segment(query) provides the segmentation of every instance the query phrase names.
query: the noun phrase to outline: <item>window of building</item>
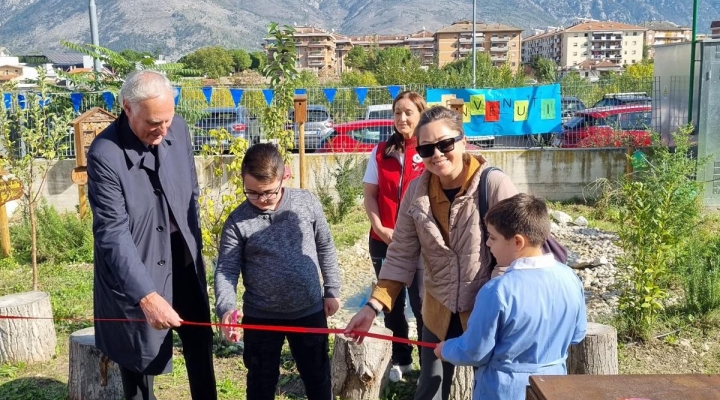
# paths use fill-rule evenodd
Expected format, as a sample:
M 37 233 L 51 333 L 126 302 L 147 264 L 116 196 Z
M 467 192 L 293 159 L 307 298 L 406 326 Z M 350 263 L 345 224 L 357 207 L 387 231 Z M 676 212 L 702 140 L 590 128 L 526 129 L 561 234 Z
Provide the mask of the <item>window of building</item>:
M 632 50 L 631 54 L 634 55 L 636 55 L 637 51 L 636 53 L 636 50 Z
M 636 41 L 632 41 L 632 45 L 636 45 L 638 43 Z
M 637 36 L 638 34 L 638 33 L 636 30 L 634 33 L 633 31 L 633 36 Z
M 575 32 L 574 37 L 578 37 L 578 34 L 576 33 Z
M 585 32 L 584 37 L 588 37 L 588 33 L 586 33 Z
M 511 66 L 515 67 L 516 66 L 516 62 L 512 62 L 511 65 Z
M 589 72 L 585 72 L 584 75 L 585 73 L 585 77 L 589 77 Z
M 577 56 L 577 52 L 573 52 L 573 56 Z
M 513 42 L 512 45 L 512 47 L 517 47 L 517 43 Z
M 573 47 L 577 47 L 578 46 L 577 42 L 574 42 L 573 45 Z
M 636 62 L 636 61 L 634 58 L 632 61 L 632 64 L 635 64 Z

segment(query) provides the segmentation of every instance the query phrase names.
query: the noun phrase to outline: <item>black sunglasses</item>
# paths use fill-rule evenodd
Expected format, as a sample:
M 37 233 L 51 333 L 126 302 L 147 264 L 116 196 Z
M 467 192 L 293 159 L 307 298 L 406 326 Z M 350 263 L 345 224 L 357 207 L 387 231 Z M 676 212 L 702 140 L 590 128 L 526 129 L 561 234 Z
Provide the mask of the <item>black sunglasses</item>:
M 435 143 L 425 144 L 416 146 L 416 151 L 418 155 L 423 158 L 428 158 L 432 157 L 435 153 L 435 147 L 442 153 L 447 153 L 453 150 L 456 142 L 460 141 L 463 137 L 463 134 L 455 137 L 441 140 Z

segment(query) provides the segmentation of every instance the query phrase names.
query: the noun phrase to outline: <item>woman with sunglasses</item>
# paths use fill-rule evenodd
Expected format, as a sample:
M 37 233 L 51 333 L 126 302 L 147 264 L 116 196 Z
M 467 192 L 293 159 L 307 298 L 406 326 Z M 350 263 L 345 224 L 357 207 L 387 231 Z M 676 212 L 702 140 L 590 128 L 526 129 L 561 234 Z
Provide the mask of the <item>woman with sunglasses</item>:
M 415 149 L 422 159 L 426 169 L 422 176 L 411 183 L 401 204 L 393 236 L 378 281 L 367 304 L 353 318 L 346 327 L 346 335 L 361 343 L 363 336 L 352 331 L 368 331 L 378 313 L 392 309 L 396 297 L 403 287 L 413 280 L 417 265 L 413 260 L 421 255 L 424 265 L 423 328 L 421 341 L 434 343 L 460 336 L 464 331 L 477 294 L 481 286 L 491 278 L 491 256 L 481 232 L 478 199 L 485 194 L 486 187 L 479 187 L 481 172 L 489 165 L 482 156 L 473 156 L 465 152 L 466 143 L 461 115 L 447 108 L 438 106 L 426 110 L 421 116 L 416 129 L 418 144 Z M 432 348 L 423 347 L 421 351 L 422 365 L 415 396 L 416 400 L 448 400 L 455 366 L 437 359 Z M 487 195 L 490 208 L 499 201 L 517 194 L 516 188 L 505 174 L 498 170 L 488 174 Z
M 369 241 L 369 251 L 375 272 L 379 275 L 389 244 L 391 243 L 400 202 L 409 185 L 410 181 L 421 175 L 425 168 L 415 149 L 417 141 L 413 134 L 421 115 L 427 105 L 420 94 L 405 90 L 395 98 L 392 105 L 394 123 L 393 133 L 387 141 L 379 143 L 371 153 L 364 177 L 364 205 L 371 225 Z M 418 335 L 422 330 L 420 287 L 422 283 L 422 269 L 418 269 L 415 277 L 407 290 L 403 287 L 397 295 L 396 302 L 398 306 L 384 316 L 385 326 L 393 332 L 393 336 L 406 339 L 409 335 L 409 324 L 405 315 L 406 291 L 409 295 L 411 308 L 416 318 Z M 412 345 L 393 342 L 389 379 L 394 382 L 401 380 L 403 375 L 412 371 Z

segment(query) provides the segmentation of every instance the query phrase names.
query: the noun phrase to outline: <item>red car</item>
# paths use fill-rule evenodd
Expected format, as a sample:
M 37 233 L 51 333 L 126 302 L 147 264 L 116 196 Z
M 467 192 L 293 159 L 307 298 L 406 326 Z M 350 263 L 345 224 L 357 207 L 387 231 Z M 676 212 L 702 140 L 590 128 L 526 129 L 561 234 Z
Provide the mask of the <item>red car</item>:
M 386 141 L 393 133 L 393 120 L 389 119 L 381 119 L 379 120 L 362 120 L 340 124 L 336 124 L 333 131 L 321 141 L 317 151 L 319 153 L 338 153 L 361 152 L 371 152 L 374 147 L 381 141 Z M 468 143 L 465 150 L 481 150 L 481 147 Z
M 393 120 L 362 120 L 340 124 L 336 124 L 333 131 L 320 142 L 317 152 L 322 153 L 370 152 L 381 141 L 385 141 L 393 134 Z
M 556 144 L 564 148 L 603 147 L 621 147 L 631 144 L 637 147 L 649 146 L 651 142 L 651 134 L 649 130 L 652 125 L 652 107 L 648 105 L 630 105 L 625 106 L 599 107 L 578 111 L 575 116 L 563 125 L 563 130 Z

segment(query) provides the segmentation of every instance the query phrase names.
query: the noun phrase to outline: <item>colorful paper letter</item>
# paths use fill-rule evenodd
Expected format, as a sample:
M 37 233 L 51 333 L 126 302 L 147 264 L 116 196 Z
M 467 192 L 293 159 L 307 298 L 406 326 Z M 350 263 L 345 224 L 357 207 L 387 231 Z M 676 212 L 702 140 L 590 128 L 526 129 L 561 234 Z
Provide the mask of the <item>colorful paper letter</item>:
M 471 122 L 471 120 L 470 105 L 467 103 L 463 103 L 463 123 L 467 123 Z
M 485 115 L 485 94 L 481 94 L 477 95 L 470 95 L 470 111 L 471 115 Z
M 500 117 L 500 101 L 486 101 L 485 122 L 495 122 L 499 121 Z
M 555 99 L 541 99 L 541 119 L 555 119 L 556 117 L 555 106 L 556 108 L 556 103 Z
M 516 100 L 514 103 L 514 121 L 524 121 L 528 120 L 529 108 L 529 100 Z

